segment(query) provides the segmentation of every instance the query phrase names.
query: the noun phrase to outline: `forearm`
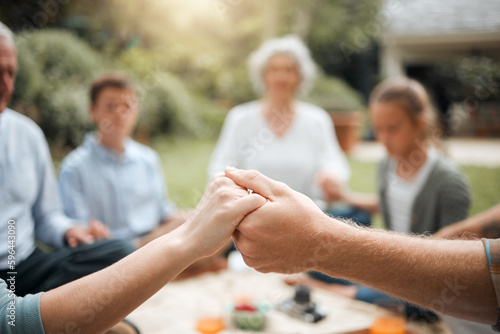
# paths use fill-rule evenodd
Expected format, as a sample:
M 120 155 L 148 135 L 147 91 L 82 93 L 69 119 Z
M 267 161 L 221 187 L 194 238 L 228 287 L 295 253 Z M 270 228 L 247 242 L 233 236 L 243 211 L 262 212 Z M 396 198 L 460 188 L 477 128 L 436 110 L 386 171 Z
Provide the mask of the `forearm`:
M 262 272 L 294 273 L 312 269 L 336 277 L 340 277 L 378 289 L 408 301 L 449 315 L 487 324 L 495 324 L 499 313 L 485 249 L 481 241 L 445 240 L 409 236 L 357 227 L 342 223 L 323 214 L 310 199 L 282 184 L 273 181 L 255 171 L 237 171 L 226 168 L 226 175 L 242 187 L 251 189 L 267 198 L 268 202 L 241 222 L 233 238 L 246 263 Z
M 65 331 L 69 328 L 80 329 L 82 333 L 100 333 L 111 327 L 140 305 L 196 259 L 195 253 L 190 251 L 180 240 L 178 233 L 173 233 L 164 236 L 154 241 L 110 267 L 46 293 L 41 296 L 41 308 L 42 322 L 47 333 L 56 333 Z
M 491 281 L 485 250 L 481 241 L 461 241 L 435 240 L 412 237 L 377 231 L 356 228 L 346 225 L 337 228 L 323 231 L 320 244 L 324 251 L 318 250 L 318 254 L 327 254 L 331 256 L 323 256 L 324 261 L 318 261 L 315 269 L 333 276 L 349 279 L 383 291 L 413 303 L 450 315 L 488 324 L 497 322 L 498 312 L 494 290 Z
M 353 206 L 367 211 L 371 213 L 375 213 L 378 212 L 379 200 L 378 196 L 373 194 L 364 194 L 352 192 L 347 192 L 342 196 L 342 200 L 343 200 Z

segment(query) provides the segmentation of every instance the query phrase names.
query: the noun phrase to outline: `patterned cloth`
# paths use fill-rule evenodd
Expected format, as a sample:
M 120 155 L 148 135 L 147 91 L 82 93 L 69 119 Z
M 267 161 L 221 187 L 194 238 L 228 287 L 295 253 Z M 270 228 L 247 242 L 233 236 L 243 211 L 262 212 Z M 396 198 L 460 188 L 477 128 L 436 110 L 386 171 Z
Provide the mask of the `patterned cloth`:
M 490 271 L 491 276 L 495 291 L 499 308 L 499 316 L 500 314 L 500 239 L 482 239 L 485 245 Z M 492 326 L 495 331 L 500 332 L 500 315 L 499 319 L 496 325 Z

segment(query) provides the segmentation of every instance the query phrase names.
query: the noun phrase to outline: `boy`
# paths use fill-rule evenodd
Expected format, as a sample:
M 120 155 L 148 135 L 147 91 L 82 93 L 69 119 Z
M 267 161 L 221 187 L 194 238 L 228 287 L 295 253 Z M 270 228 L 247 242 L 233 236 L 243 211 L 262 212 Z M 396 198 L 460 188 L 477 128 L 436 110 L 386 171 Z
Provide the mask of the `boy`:
M 60 169 L 60 188 L 65 212 L 69 217 L 86 221 L 97 220 L 103 222 L 110 230 L 113 238 L 132 240 L 137 247 L 141 247 L 153 239 L 174 229 L 185 221 L 187 214 L 177 209 L 166 197 L 166 190 L 159 157 L 153 150 L 131 139 L 130 136 L 137 122 L 139 111 L 136 90 L 132 82 L 124 74 L 113 72 L 102 75 L 91 84 L 89 116 L 97 127 L 97 131 L 86 135 L 84 143 L 65 158 Z

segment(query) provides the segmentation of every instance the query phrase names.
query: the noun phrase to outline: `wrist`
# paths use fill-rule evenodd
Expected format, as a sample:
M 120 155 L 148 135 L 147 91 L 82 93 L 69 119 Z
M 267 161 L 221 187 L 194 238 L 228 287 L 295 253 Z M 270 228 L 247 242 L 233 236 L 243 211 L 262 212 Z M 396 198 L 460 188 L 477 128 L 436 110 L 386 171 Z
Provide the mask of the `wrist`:
M 176 262 L 181 263 L 186 267 L 190 265 L 200 258 L 187 231 L 183 230 L 182 225 L 180 227 L 148 243 L 146 246 L 153 243 L 159 243 L 163 249 L 163 253 L 168 254 L 172 254 L 175 256 Z
M 309 269 L 335 276 L 346 271 L 342 268 L 349 265 L 350 261 L 349 257 L 351 245 L 356 243 L 356 238 L 359 233 L 363 231 L 334 218 L 326 217 L 328 221 L 325 221 L 322 225 L 322 229 L 318 231 L 316 241 L 318 241 L 314 247 L 315 266 Z
M 170 237 L 171 241 L 178 247 L 179 253 L 178 255 L 182 257 L 186 261 L 190 264 L 200 259 L 209 255 L 204 249 L 200 240 L 193 235 L 192 231 L 187 224 L 183 224 L 171 232 L 170 232 L 165 235 Z

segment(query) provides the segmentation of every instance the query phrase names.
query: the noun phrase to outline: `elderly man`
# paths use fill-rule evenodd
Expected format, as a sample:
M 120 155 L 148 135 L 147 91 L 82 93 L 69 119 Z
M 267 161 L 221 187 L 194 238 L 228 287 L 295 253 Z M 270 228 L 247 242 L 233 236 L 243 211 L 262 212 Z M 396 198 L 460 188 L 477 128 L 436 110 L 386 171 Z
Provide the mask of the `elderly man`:
M 134 250 L 131 244 L 120 241 L 96 241 L 106 237 L 108 233 L 105 227 L 96 223 L 85 229 L 63 215 L 51 159 L 47 144 L 40 128 L 31 120 L 7 107 L 13 92 L 17 68 L 16 50 L 11 31 L 4 25 L 0 23 L 0 252 L 0 279 L 15 281 L 15 292 L 19 295 L 49 290 L 101 269 L 117 261 Z M 46 244 L 62 249 L 54 253 L 46 253 L 35 246 L 35 238 Z M 67 242 L 72 248 L 65 247 Z

